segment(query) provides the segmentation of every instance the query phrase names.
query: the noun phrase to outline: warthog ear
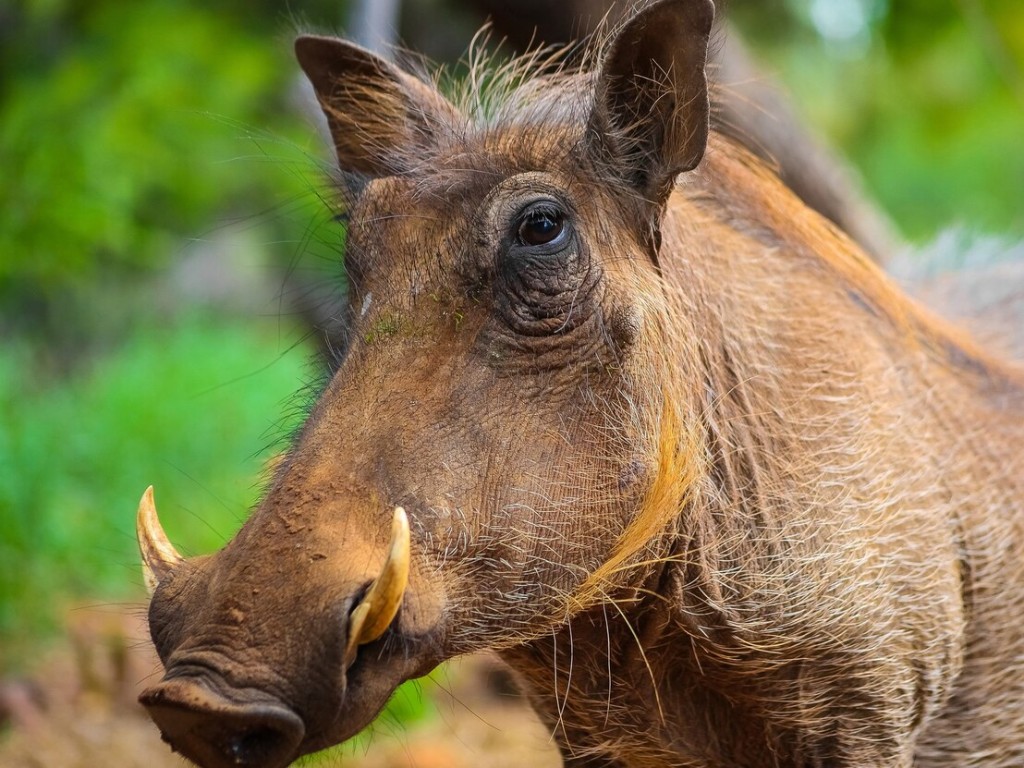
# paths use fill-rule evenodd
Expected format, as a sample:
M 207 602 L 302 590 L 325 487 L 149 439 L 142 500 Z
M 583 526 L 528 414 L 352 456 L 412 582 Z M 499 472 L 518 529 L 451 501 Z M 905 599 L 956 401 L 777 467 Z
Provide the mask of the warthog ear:
M 454 109 L 435 88 L 402 71 L 377 55 L 352 43 L 335 38 L 316 36 L 300 36 L 295 43 L 296 57 L 313 86 L 328 123 L 341 169 L 376 176 L 398 173 L 406 168 L 409 160 L 436 145 L 438 135 L 445 126 L 451 126 L 456 116 Z
M 588 128 L 588 138 L 593 151 L 643 197 L 658 204 L 664 203 L 678 174 L 696 167 L 705 152 L 709 130 L 710 103 L 705 68 L 715 9 L 712 0 L 656 0 L 639 10 L 614 34 L 596 81 L 595 103 Z

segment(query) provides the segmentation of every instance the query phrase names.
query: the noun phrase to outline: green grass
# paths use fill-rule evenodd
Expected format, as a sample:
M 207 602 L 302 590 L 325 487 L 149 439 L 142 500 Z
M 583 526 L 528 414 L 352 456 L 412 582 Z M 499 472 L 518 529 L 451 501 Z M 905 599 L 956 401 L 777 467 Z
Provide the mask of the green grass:
M 35 378 L 29 345 L 16 343 L 0 346 L 0 670 L 17 668 L 34 653 L 39 640 L 56 631 L 66 606 L 74 602 L 140 599 L 144 596 L 134 535 L 134 512 L 144 488 L 153 483 L 161 516 L 170 537 L 185 555 L 210 551 L 222 545 L 237 529 L 260 492 L 261 467 L 289 429 L 283 414 L 296 412 L 291 398 L 309 376 L 307 348 L 288 348 L 297 333 L 280 331 L 275 320 L 262 325 L 193 316 L 170 326 L 142 325 L 115 351 L 93 362 L 78 376 L 55 383 Z

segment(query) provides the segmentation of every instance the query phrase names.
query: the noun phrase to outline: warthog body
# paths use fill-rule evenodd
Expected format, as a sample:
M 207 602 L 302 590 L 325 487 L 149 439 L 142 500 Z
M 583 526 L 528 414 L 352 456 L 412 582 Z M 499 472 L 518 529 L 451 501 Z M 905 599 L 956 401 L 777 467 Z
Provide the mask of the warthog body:
M 1024 379 L 907 300 L 850 241 L 802 205 L 748 153 L 711 133 L 704 67 L 713 10 L 709 0 L 660 0 L 646 6 L 605 43 L 593 73 L 525 77 L 522 68 L 476 75 L 488 88 L 449 103 L 430 85 L 345 42 L 302 37 L 296 48 L 332 126 L 349 214 L 350 331 L 343 360 L 259 506 L 234 540 L 215 555 L 182 562 L 160 532 L 147 501 L 140 512 L 140 540 L 155 591 L 149 621 L 167 676 L 141 697 L 171 745 L 202 765 L 277 767 L 355 734 L 374 717 L 398 684 L 457 654 L 495 648 L 516 669 L 537 712 L 551 726 L 568 764 L 580 766 L 1020 766 L 1024 760 Z

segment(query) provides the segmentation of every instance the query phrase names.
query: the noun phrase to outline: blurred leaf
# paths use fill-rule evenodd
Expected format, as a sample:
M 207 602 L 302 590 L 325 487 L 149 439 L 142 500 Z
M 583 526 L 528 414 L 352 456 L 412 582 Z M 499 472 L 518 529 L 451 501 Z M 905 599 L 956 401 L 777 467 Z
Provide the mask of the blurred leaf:
M 22 41 L 22 53 L 4 56 L 14 71 L 0 114 L 0 163 L 7 181 L 0 189 L 0 294 L 22 302 L 27 294 L 43 302 L 60 302 L 75 282 L 99 280 L 112 270 L 123 272 L 165 264 L 183 235 L 194 235 L 227 211 L 253 212 L 310 193 L 315 166 L 306 149 L 316 136 L 284 101 L 297 71 L 281 38 L 249 32 L 228 15 L 189 5 L 153 1 L 135 4 L 96 2 L 68 27 L 51 19 L 47 23 L 57 51 L 35 50 Z M 309 170 L 306 174 L 294 172 L 296 161 Z

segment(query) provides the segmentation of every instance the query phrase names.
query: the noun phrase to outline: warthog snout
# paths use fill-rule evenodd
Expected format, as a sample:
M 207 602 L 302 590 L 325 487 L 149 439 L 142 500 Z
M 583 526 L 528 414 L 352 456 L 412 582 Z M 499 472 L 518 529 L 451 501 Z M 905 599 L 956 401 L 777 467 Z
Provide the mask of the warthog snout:
M 140 699 L 159 728 L 163 738 L 173 749 L 189 759 L 209 768 L 235 767 L 256 768 L 280 768 L 293 760 L 305 733 L 305 728 L 301 719 L 284 705 L 268 701 L 252 703 L 237 703 L 212 690 L 199 680 L 173 679 L 145 690 Z
M 392 509 L 390 536 L 360 547 L 348 546 L 344 557 L 332 566 L 324 553 L 331 544 L 307 537 L 307 569 L 301 573 L 302 591 L 281 593 L 277 557 L 257 563 L 228 551 L 212 558 L 182 559 L 161 527 L 150 487 L 140 501 L 137 525 L 144 577 L 154 591 L 149 622 L 167 674 L 139 696 L 167 743 L 188 759 L 204 767 L 282 768 L 297 758 L 355 734 L 376 715 L 402 680 L 425 673 L 438 662 L 431 652 L 440 617 L 441 591 L 417 574 L 414 579 L 408 514 L 402 506 Z M 288 529 L 282 525 L 256 534 L 295 552 Z

